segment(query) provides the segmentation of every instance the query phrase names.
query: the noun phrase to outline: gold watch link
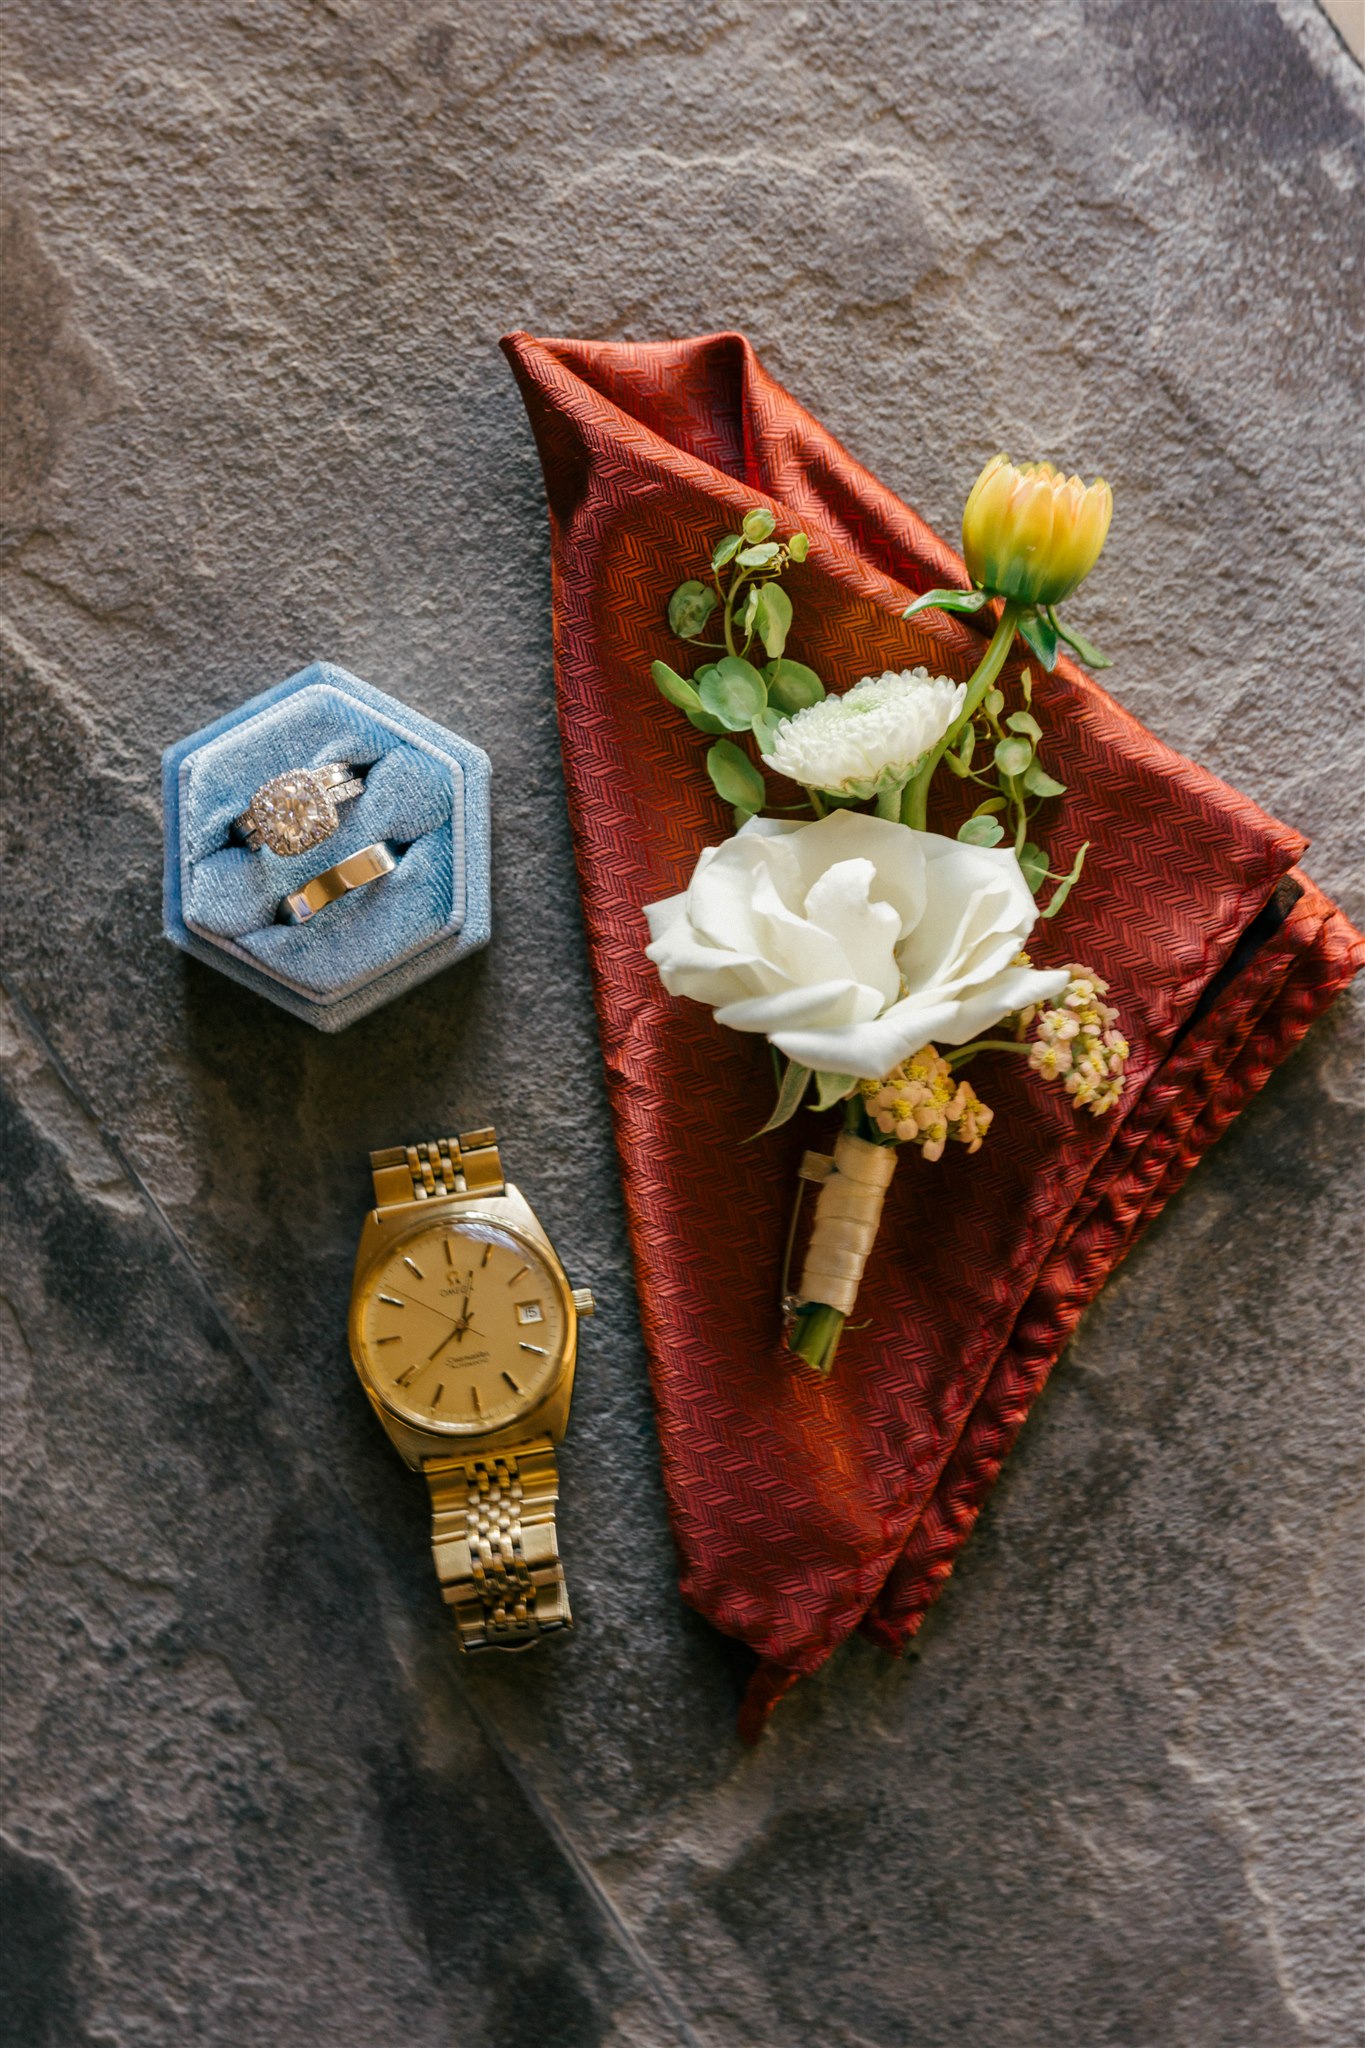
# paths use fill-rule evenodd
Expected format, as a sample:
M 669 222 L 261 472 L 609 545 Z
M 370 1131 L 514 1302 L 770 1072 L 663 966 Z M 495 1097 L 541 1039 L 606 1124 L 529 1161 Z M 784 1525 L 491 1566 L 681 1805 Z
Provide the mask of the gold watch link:
M 433 1557 L 444 1600 L 451 1609 L 461 1650 L 525 1649 L 546 1634 L 573 1626 L 557 1535 L 558 1470 L 551 1437 L 542 1436 L 485 1453 L 445 1450 L 420 1462 L 431 1496 Z M 376 1208 L 380 1211 L 422 1200 L 470 1200 L 503 1194 L 505 1180 L 494 1127 L 486 1127 L 453 1136 L 373 1151 L 370 1155 Z M 576 1304 L 590 1307 L 591 1295 L 574 1289 Z
M 549 1632 L 573 1626 L 555 1526 L 558 1479 L 553 1443 L 546 1436 L 482 1456 L 443 1456 L 423 1461 L 432 1503 L 432 1551 L 445 1602 L 451 1607 L 462 1649 L 524 1648 Z
M 503 1191 L 505 1180 L 493 1126 L 450 1137 L 374 1151 L 370 1154 L 376 1206 L 379 1210 L 424 1199 L 498 1195 Z

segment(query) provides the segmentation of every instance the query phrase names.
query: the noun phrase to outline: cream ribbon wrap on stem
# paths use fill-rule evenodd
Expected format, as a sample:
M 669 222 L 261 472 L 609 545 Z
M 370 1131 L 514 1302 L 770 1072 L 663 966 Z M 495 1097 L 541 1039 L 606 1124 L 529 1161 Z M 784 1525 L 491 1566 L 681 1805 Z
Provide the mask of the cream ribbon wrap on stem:
M 846 1131 L 835 1142 L 833 1169 L 820 1187 L 812 1233 L 803 1265 L 799 1294 L 800 1302 L 824 1304 L 847 1316 L 853 1311 L 866 1261 L 877 1235 L 886 1190 L 896 1169 L 899 1146 L 872 1143 Z

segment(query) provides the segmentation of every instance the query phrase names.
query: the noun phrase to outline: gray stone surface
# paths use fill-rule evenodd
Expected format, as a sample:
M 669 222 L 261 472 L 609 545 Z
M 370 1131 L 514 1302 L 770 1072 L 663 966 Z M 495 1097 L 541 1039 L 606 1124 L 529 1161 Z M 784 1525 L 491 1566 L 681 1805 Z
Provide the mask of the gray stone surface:
M 957 1 L 449 6 L 6 3 L 5 420 L 0 588 L 5 653 L 4 1482 L 8 1542 L 3 1900 L 14 2048 L 387 2048 L 388 2043 L 884 2048 L 1340 2048 L 1358 2038 L 1359 1539 L 1349 1169 L 1361 1135 L 1350 1003 L 1315 1031 L 1106 1291 L 1056 1375 L 914 1656 L 897 1665 L 855 1645 L 795 1695 L 756 1754 L 736 1747 L 734 1659 L 677 1601 L 585 967 L 552 720 L 546 528 L 531 440 L 495 340 L 504 328 L 642 337 L 742 325 L 775 371 L 876 470 L 943 526 L 995 444 L 1106 471 L 1120 509 L 1082 621 L 1121 658 L 1115 688 L 1157 730 L 1313 833 L 1312 871 L 1360 915 L 1354 719 L 1362 627 L 1357 542 L 1360 73 L 1308 0 Z M 159 749 L 316 654 L 339 661 L 488 747 L 496 769 L 496 936 L 488 953 L 329 1041 L 175 953 L 159 938 Z M 375 1430 L 344 1353 L 344 1312 L 368 1146 L 408 1130 L 494 1119 L 574 1273 L 599 1291 L 566 1458 L 565 1536 L 581 1630 L 533 1659 L 457 1671 L 444 1643 L 418 1494 Z

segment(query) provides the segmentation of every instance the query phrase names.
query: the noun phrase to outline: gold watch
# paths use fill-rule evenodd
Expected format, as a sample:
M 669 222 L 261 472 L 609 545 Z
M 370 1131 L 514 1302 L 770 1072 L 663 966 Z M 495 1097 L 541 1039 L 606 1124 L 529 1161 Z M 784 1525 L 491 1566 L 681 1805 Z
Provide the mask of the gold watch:
M 371 1153 L 375 1203 L 361 1231 L 348 1321 L 351 1353 L 366 1394 L 399 1454 L 427 1478 L 432 1502 L 432 1556 L 462 1649 L 522 1648 L 572 1623 L 555 1525 L 558 1479 L 555 1448 L 565 1433 L 572 1390 L 579 1318 L 595 1313 L 592 1293 L 572 1287 L 546 1233 L 520 1191 L 506 1183 L 493 1128 Z

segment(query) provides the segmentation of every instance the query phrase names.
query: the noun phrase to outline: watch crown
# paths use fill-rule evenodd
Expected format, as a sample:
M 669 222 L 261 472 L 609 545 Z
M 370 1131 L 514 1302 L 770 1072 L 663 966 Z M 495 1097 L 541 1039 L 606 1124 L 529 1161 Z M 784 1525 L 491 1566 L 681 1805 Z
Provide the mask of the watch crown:
M 576 1311 L 580 1317 L 591 1317 L 595 1315 L 596 1309 L 595 1297 L 589 1288 L 572 1288 L 572 1295 Z

